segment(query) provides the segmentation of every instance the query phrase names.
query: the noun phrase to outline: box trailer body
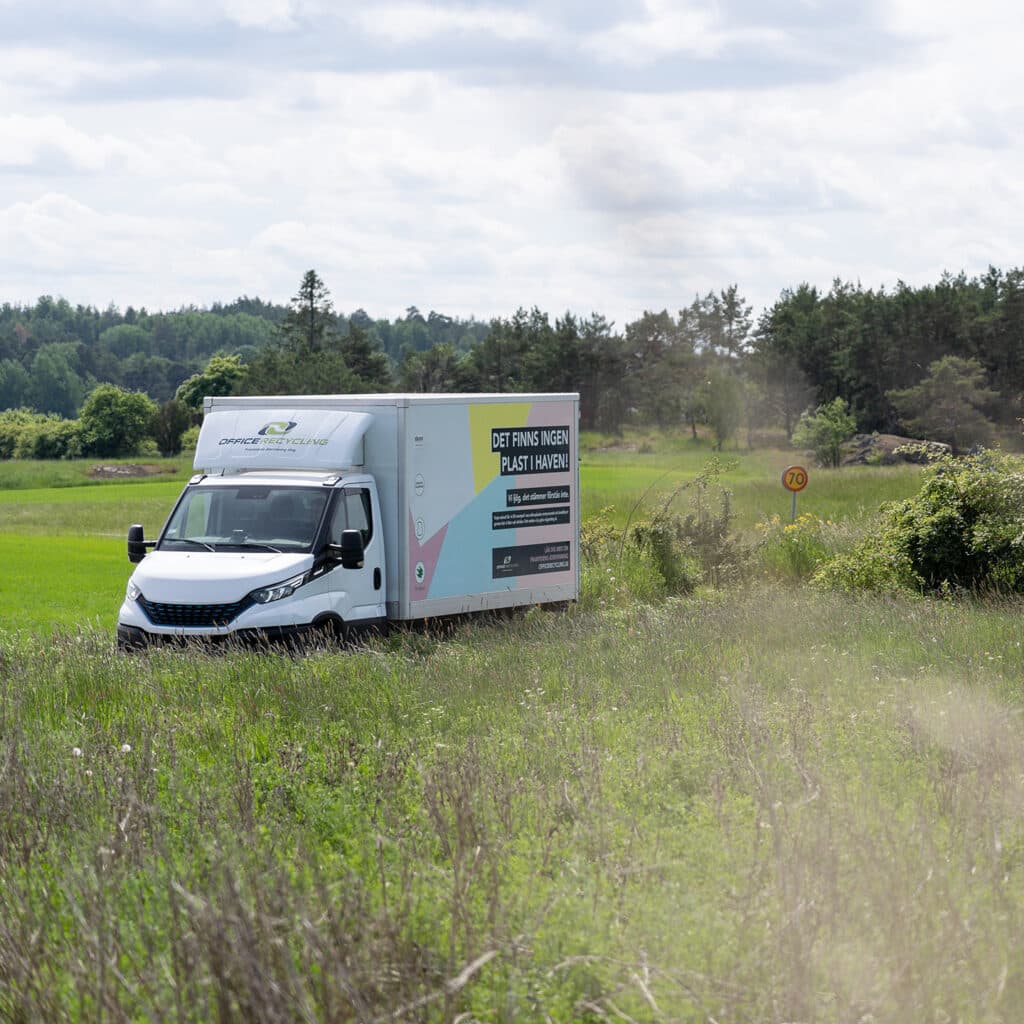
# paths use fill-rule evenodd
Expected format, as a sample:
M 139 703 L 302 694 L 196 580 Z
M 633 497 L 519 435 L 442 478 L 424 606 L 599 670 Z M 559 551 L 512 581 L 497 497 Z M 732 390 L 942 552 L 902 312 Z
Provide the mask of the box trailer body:
M 129 556 L 140 562 L 130 582 L 118 623 L 119 641 L 128 646 L 160 637 L 290 633 L 328 626 L 341 629 L 388 620 L 401 621 L 576 599 L 579 589 L 578 394 L 384 395 L 207 398 L 194 463 L 196 472 L 155 542 L 143 542 L 139 526 L 129 534 Z M 358 553 L 350 549 L 359 530 Z

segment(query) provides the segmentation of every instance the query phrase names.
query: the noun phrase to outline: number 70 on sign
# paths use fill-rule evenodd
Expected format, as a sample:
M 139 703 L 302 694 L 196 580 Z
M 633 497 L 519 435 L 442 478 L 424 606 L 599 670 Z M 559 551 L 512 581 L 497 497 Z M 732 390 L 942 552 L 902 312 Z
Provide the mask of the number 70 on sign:
M 786 468 L 782 475 L 782 483 L 785 489 L 792 493 L 791 517 L 794 521 L 796 517 L 796 494 L 806 488 L 809 478 L 807 470 L 803 466 L 795 465 Z

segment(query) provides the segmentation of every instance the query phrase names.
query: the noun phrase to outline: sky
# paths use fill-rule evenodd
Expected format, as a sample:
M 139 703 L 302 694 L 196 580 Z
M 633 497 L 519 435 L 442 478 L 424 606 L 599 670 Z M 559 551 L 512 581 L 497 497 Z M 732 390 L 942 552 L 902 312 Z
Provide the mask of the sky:
M 836 277 L 872 288 L 933 284 L 942 273 L 1020 267 L 1024 228 L 1024 14 L 1008 0 L 865 0 L 717 0 L 599 0 L 350 2 L 343 0 L 0 0 L 0 302 L 29 303 L 46 294 L 78 304 L 170 310 L 251 296 L 287 303 L 309 268 L 319 272 L 338 310 L 394 318 L 410 307 L 483 320 L 535 305 L 552 315 L 601 313 L 621 327 L 649 310 L 675 312 L 699 295 L 735 284 L 757 314 L 804 281 L 826 291 Z

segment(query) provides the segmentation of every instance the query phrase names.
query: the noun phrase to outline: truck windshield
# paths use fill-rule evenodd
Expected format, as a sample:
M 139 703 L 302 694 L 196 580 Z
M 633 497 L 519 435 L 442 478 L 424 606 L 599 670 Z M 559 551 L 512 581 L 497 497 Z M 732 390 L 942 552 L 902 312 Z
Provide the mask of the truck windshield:
M 198 550 L 204 547 L 214 550 L 256 549 L 293 552 L 310 550 L 330 493 L 326 488 L 309 488 L 262 486 L 240 484 L 236 486 L 195 486 L 189 488 L 176 508 L 159 544 L 162 550 Z

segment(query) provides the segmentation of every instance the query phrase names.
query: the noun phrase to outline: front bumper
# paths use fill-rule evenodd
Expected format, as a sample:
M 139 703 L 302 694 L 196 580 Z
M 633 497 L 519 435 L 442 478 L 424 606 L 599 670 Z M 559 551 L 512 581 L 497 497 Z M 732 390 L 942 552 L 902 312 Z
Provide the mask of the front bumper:
M 288 648 L 305 647 L 318 643 L 323 644 L 337 640 L 337 631 L 329 627 L 310 624 L 269 626 L 260 628 L 250 628 L 218 633 L 151 632 L 136 626 L 120 623 L 117 626 L 117 646 L 120 651 L 139 651 L 163 646 L 217 648 L 234 646 L 252 648 L 284 647 Z

